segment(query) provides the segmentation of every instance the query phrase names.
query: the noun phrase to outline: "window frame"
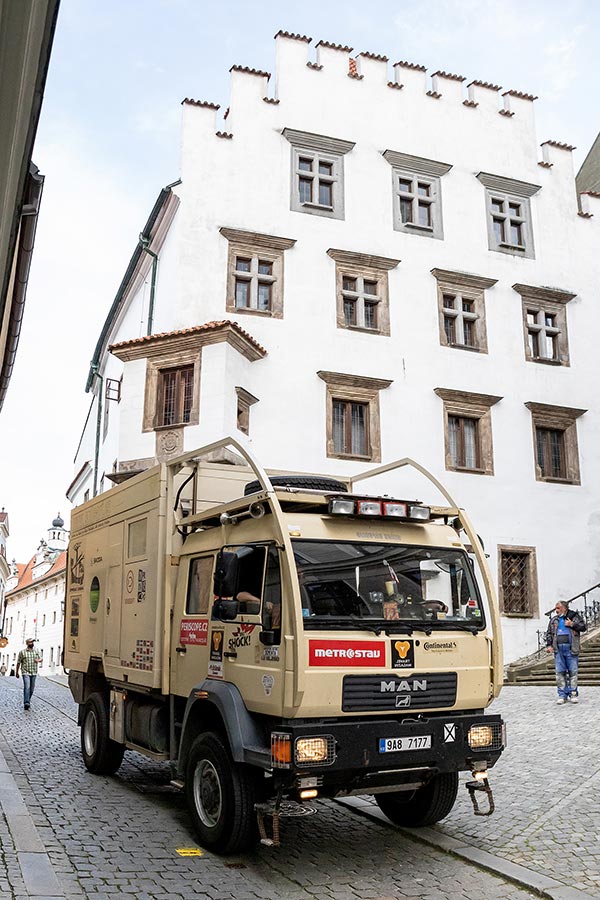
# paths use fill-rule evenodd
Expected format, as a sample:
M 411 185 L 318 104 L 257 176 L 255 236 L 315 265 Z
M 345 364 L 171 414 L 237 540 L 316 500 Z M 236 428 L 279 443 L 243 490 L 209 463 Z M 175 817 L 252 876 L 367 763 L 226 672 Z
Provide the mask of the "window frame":
M 543 288 L 517 283 L 511 287 L 521 296 L 525 359 L 529 362 L 545 365 L 570 367 L 570 363 L 566 305 L 577 295 L 567 291 L 551 288 Z M 545 335 L 548 330 L 556 335 L 557 354 L 555 358 L 534 355 L 529 341 L 529 335 L 532 330 Z M 530 311 L 542 316 L 551 315 L 556 318 L 556 327 L 549 329 L 545 326 L 536 325 L 534 330 L 528 320 L 528 315 Z
M 226 289 L 226 310 L 236 315 L 249 315 L 276 318 L 283 318 L 284 268 L 284 251 L 294 246 L 296 240 L 276 236 L 221 227 L 219 232 L 228 240 L 227 282 Z M 242 281 L 249 284 L 250 305 L 245 306 L 237 306 L 237 284 Z M 270 284 L 270 304 L 268 309 L 260 309 L 258 303 L 259 288 L 261 284 Z M 259 273 L 259 264 L 265 261 L 272 265 L 271 274 Z M 238 259 L 249 259 L 250 265 L 248 272 L 238 269 Z
M 161 429 L 182 427 L 190 424 L 190 418 L 194 401 L 194 364 L 160 368 L 158 374 L 156 420 L 156 428 Z M 175 376 L 174 421 L 165 422 L 166 412 L 168 381 L 173 374 Z
M 354 142 L 344 140 L 288 128 L 284 128 L 282 134 L 291 145 L 290 209 L 297 212 L 342 220 L 345 219 L 344 156 L 356 146 Z M 302 200 L 299 188 L 301 180 L 309 180 L 308 170 L 301 168 L 298 162 L 302 159 L 310 159 L 312 166 L 309 174 L 311 182 L 320 186 L 321 181 L 331 185 L 331 205 L 315 202 L 314 193 L 311 189 L 311 201 Z M 320 164 L 331 166 L 331 174 L 319 173 Z
M 500 614 L 508 618 L 537 618 L 539 614 L 539 599 L 536 552 L 536 548 L 529 546 L 498 545 L 498 555 L 497 559 L 498 571 L 498 591 Z M 527 579 L 528 609 L 524 611 L 508 611 L 506 607 L 506 589 L 503 574 L 503 557 L 510 554 L 527 557 Z
M 534 472 L 537 481 L 559 484 L 572 485 L 581 485 L 577 430 L 576 420 L 588 410 L 564 407 L 526 401 L 525 406 L 530 410 L 532 423 Z M 538 463 L 538 429 L 561 432 L 563 436 L 564 466 L 564 477 L 558 477 L 550 475 L 544 475 Z
M 358 331 L 368 334 L 390 336 L 389 287 L 388 272 L 397 266 L 401 260 L 330 248 L 326 253 L 336 262 L 336 317 L 337 327 L 352 331 Z M 354 278 L 363 283 L 363 289 L 356 292 L 358 315 L 356 324 L 346 322 L 345 309 L 345 301 L 350 292 L 344 289 L 344 278 Z M 375 328 L 366 327 L 364 314 L 365 298 L 377 296 L 377 324 Z M 377 295 L 365 294 L 364 283 L 373 281 L 377 283 Z
M 343 459 L 353 459 L 376 462 L 381 462 L 381 434 L 379 392 L 393 384 L 391 380 L 323 371 L 318 371 L 317 376 L 326 383 L 326 454 L 328 458 Z M 346 403 L 359 403 L 367 406 L 366 436 L 367 440 L 366 455 L 341 452 L 336 451 L 334 443 L 334 405 L 335 401 Z
M 479 172 L 476 177 L 485 186 L 485 204 L 488 239 L 488 248 L 493 251 L 525 258 L 535 259 L 535 250 L 533 233 L 532 214 L 530 199 L 540 190 L 541 186 L 487 173 Z M 522 230 L 522 244 L 517 245 L 510 242 L 505 233 L 504 240 L 498 240 L 494 226 L 495 220 L 500 219 L 504 222 L 511 221 L 510 205 L 519 204 L 522 210 L 520 215 L 513 215 L 514 221 L 518 223 Z M 493 209 L 493 203 L 499 201 L 506 207 L 506 211 L 500 211 Z
M 452 165 L 387 149 L 382 155 L 392 168 L 393 227 L 396 231 L 443 240 L 443 228 L 441 178 L 450 171 Z M 408 197 L 412 206 L 417 208 L 417 220 L 419 205 L 426 204 L 430 212 L 430 224 L 424 226 L 417 221 L 404 221 L 402 210 L 402 200 L 407 200 Z M 419 183 L 425 184 L 431 188 L 431 193 L 426 200 L 424 195 L 419 195 Z M 411 191 L 401 191 L 399 186 L 401 181 L 410 181 Z
M 456 350 L 464 350 L 469 352 L 488 353 L 485 299 L 485 291 L 497 283 L 496 279 L 459 272 L 435 268 L 430 271 L 437 281 L 438 312 L 440 345 Z M 473 322 L 474 340 L 473 346 L 449 340 L 446 330 L 446 320 L 448 316 L 444 301 L 446 296 L 451 294 L 462 304 L 463 300 L 473 304 L 473 312 L 468 314 L 457 310 L 454 318 Z
M 493 476 L 494 472 L 491 407 L 500 401 L 502 397 L 435 387 L 434 392 L 443 401 L 445 466 L 446 470 L 463 473 Z M 452 417 L 477 421 L 477 438 L 478 452 L 477 467 L 472 467 L 459 465 L 453 460 L 450 433 L 450 421 Z
M 235 386 L 236 398 L 236 428 L 248 437 L 250 433 L 250 408 L 260 400 L 240 386 Z

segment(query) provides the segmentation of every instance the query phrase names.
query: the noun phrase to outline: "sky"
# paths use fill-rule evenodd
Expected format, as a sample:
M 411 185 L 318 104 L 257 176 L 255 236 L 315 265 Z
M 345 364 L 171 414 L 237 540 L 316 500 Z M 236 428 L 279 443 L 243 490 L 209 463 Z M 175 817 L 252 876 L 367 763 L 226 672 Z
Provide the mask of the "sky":
M 16 364 L 0 419 L 0 505 L 9 513 L 8 557 L 24 563 L 32 556 L 58 511 L 68 523 L 70 506 L 64 494 L 75 473 L 73 462 L 91 400 L 84 388 L 95 345 L 142 228 L 162 187 L 178 179 L 181 101 L 186 97 L 228 105 L 229 68 L 239 64 L 272 72 L 274 64 L 274 34 L 281 29 L 323 40 L 389 56 L 390 64 L 402 60 L 488 82 L 540 96 L 535 105 L 538 143 L 550 139 L 575 145 L 574 162 L 578 169 L 600 128 L 595 94 L 600 80 L 600 5 L 593 0 L 414 0 L 305 0 L 300 4 L 252 0 L 62 0 L 33 158 L 46 179 Z

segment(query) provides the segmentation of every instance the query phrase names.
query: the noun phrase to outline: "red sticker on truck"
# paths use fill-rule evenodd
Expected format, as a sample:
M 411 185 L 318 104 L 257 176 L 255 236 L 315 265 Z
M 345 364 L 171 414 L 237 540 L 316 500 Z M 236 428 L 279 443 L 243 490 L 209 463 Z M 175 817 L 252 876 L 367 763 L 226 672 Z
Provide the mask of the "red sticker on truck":
M 385 644 L 381 642 L 367 641 L 309 640 L 309 665 L 317 666 L 385 667 Z
M 208 619 L 187 619 L 180 622 L 180 635 L 179 640 L 181 645 L 187 644 L 196 645 L 201 645 L 206 646 L 208 642 Z

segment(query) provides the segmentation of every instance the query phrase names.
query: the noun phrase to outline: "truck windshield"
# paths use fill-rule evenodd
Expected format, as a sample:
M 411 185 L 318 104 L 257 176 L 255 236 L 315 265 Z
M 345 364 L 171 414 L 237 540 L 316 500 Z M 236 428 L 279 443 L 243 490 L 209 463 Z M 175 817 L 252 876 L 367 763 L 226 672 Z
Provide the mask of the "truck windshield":
M 293 544 L 302 600 L 302 611 L 305 628 L 354 628 L 380 626 L 382 630 L 393 631 L 395 622 L 409 623 L 415 628 L 484 627 L 484 613 L 470 562 L 465 552 L 452 549 L 393 544 L 305 541 L 294 540 Z

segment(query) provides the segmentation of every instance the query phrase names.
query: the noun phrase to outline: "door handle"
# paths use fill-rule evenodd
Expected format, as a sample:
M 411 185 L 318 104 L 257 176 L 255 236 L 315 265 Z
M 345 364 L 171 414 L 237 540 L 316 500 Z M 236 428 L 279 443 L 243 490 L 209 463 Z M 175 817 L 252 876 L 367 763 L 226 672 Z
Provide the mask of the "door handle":
M 107 606 L 106 604 L 107 616 L 110 612 L 110 598 L 107 598 Z
M 176 649 L 176 653 L 180 654 L 184 654 L 187 652 L 187 648 L 184 646 L 179 646 L 174 649 Z

